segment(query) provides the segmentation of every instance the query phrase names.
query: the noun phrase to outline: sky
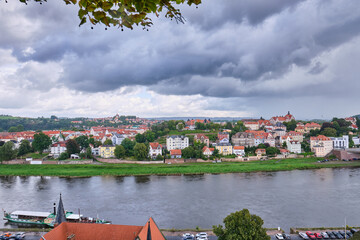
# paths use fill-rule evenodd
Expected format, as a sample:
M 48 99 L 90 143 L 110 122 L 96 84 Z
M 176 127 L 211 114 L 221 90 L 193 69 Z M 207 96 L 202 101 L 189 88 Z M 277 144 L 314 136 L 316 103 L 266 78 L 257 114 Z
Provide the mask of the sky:
M 49 1 L 41 5 L 31 2 L 27 5 L 15 1 L 0 1 L 0 114 L 33 117 L 54 115 L 64 117 L 101 117 L 119 115 L 134 115 L 142 117 L 260 117 L 269 118 L 273 116 L 284 115 L 289 111 L 298 119 L 327 119 L 351 116 L 360 113 L 359 101 L 360 79 L 360 6 L 358 0 L 205 0 L 197 7 L 184 5 L 180 7 L 186 22 L 178 24 L 162 16 L 151 15 L 154 25 L 146 32 L 139 27 L 134 30 L 112 28 L 96 25 L 93 30 L 88 22 L 79 28 L 76 6 L 67 5 L 62 1 Z

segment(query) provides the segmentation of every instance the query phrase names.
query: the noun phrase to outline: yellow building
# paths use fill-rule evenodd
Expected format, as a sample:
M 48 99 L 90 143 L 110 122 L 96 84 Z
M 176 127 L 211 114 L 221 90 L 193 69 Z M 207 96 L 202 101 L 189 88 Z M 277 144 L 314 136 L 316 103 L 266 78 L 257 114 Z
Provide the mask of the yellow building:
M 100 146 L 100 156 L 103 158 L 110 158 L 115 157 L 114 153 L 115 149 L 115 146 L 111 145 L 102 145 L 104 146 Z
M 215 148 L 219 151 L 219 154 L 225 155 L 229 155 L 233 154 L 233 146 L 229 143 L 221 143 L 217 144 Z

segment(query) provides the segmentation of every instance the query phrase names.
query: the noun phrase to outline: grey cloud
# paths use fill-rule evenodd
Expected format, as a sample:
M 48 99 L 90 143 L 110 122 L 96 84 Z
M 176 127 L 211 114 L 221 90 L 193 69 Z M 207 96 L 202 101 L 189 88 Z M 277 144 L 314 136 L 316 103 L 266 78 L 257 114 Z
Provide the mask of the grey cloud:
M 252 25 L 256 25 L 262 23 L 265 19 L 286 9 L 292 9 L 305 0 L 269 0 L 265 1 L 261 0 L 230 0 L 226 1 L 209 0 L 205 1 L 199 6 L 200 10 L 196 11 L 194 11 L 183 7 L 185 17 L 190 23 L 199 25 L 202 28 L 208 30 L 217 28 L 223 24 L 230 22 L 241 23 L 246 21 Z M 200 11 L 206 14 L 199 14 Z
M 310 69 L 308 73 L 319 74 L 324 70 L 319 66 L 310 66 L 313 58 L 346 42 L 359 35 L 359 10 L 357 0 L 350 1 L 345 5 L 338 1 L 328 1 L 325 6 L 320 0 L 296 1 L 273 0 L 269 1 L 230 1 L 225 4 L 219 1 L 209 0 L 197 9 L 187 7 L 183 15 L 188 17 L 188 22 L 184 25 L 174 25 L 169 20 L 155 19 L 155 26 L 148 32 L 138 30 L 122 32 L 117 30 L 105 31 L 99 27 L 92 31 L 87 27 L 77 28 L 78 19 L 75 11 L 70 8 L 71 17 L 67 11 L 68 7 L 51 2 L 45 4 L 49 10 L 46 16 L 41 16 L 41 7 L 32 13 L 32 8 L 23 10 L 30 21 L 37 20 L 44 31 L 37 29 L 30 33 L 29 42 L 22 40 L 12 46 L 14 55 L 21 61 L 56 62 L 62 65 L 64 71 L 59 81 L 72 89 L 88 92 L 99 92 L 113 90 L 124 86 L 143 85 L 163 94 L 172 94 L 185 95 L 200 94 L 206 96 L 227 97 L 277 95 L 283 90 L 274 91 L 244 90 L 251 83 L 280 78 L 292 70 L 294 65 Z M 34 49 L 34 53 L 25 56 L 23 52 L 29 46 Z M 64 13 L 66 17 L 62 20 L 59 13 Z M 12 45 L 9 38 L 8 43 L 1 46 Z M 207 28 L 207 23 L 214 27 Z

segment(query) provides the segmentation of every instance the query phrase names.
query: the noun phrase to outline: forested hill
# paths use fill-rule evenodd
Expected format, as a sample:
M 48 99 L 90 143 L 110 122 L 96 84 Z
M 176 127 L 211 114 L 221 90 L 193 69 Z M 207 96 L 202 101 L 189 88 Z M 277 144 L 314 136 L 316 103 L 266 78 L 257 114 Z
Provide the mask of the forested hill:
M 7 115 L 0 115 L 0 132 L 4 131 L 15 132 L 31 130 L 69 130 L 82 129 L 89 128 L 93 126 L 100 126 L 98 125 L 117 127 L 122 124 L 126 124 L 126 122 L 118 123 L 112 123 L 109 121 L 101 121 L 103 122 L 91 121 L 86 118 L 59 118 L 55 117 L 47 118 L 42 117 L 36 118 L 15 117 Z

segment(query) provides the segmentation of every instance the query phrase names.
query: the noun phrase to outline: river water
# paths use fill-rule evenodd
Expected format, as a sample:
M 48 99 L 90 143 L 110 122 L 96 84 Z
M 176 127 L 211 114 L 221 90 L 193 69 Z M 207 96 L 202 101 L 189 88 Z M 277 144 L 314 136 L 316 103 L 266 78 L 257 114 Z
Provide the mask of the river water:
M 82 215 L 103 218 L 111 221 L 115 224 L 138 225 L 144 225 L 148 218 L 152 215 L 160 228 L 210 228 L 214 225 L 221 224 L 223 219 L 230 213 L 246 208 L 263 219 L 266 227 L 280 227 L 288 231 L 290 227 L 302 227 L 343 226 L 346 217 L 347 225 L 360 226 L 360 168 L 344 168 L 340 169 L 328 169 L 276 172 L 241 173 L 235 174 L 172 176 L 111 177 L 69 178 L 47 177 L 0 177 L 0 208 L 10 211 L 19 210 L 46 211 L 51 212 L 53 203 L 58 201 L 60 192 L 62 193 L 65 210 L 78 212 L 79 207 Z M 12 227 L 0 219 L 0 227 Z

